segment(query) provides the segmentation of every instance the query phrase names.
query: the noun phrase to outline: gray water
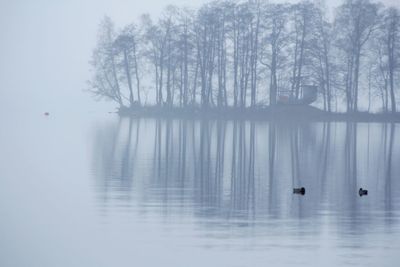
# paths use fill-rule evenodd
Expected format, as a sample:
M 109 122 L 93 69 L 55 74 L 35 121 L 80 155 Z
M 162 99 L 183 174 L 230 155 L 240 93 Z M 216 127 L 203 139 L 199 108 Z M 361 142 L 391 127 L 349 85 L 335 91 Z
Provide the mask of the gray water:
M 53 114 L 48 117 L 36 114 L 3 123 L 0 135 L 0 266 L 191 266 L 397 266 L 400 256 L 400 125 L 373 123 L 316 123 L 300 124 L 236 121 L 174 120 L 144 118 L 122 119 L 115 115 L 93 115 L 79 119 Z M 306 187 L 305 196 L 293 195 L 293 187 Z M 357 190 L 361 187 L 368 189 L 368 196 L 359 197 Z

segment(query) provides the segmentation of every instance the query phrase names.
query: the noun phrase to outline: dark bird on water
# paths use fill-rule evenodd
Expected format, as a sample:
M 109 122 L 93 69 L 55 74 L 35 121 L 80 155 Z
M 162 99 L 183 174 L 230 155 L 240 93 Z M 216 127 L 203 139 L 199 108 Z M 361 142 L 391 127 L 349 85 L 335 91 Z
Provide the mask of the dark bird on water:
M 50 115 L 49 112 L 45 112 L 44 114 L 45 116 L 49 116 Z
M 367 190 L 360 188 L 359 191 L 359 195 L 360 197 L 364 195 L 368 195 L 368 190 Z
M 303 187 L 299 188 L 294 188 L 293 190 L 293 194 L 299 194 L 304 195 L 305 193 L 305 188 Z

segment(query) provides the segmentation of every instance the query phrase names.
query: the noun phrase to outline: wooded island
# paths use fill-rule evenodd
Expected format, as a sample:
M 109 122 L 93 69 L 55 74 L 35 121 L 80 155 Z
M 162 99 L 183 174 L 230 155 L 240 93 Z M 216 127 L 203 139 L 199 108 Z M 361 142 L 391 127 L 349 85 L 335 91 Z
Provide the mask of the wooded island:
M 207 114 L 212 113 L 263 116 L 272 112 L 297 114 L 303 112 L 304 117 L 313 114 L 350 114 L 355 118 L 375 114 L 392 114 L 388 118 L 398 118 L 397 107 L 400 77 L 400 9 L 367 0 L 346 0 L 334 10 L 333 16 L 328 16 L 327 9 L 322 3 L 303 1 L 296 4 L 278 4 L 254 1 L 216 1 L 204 4 L 198 10 L 168 6 L 156 21 L 148 15 L 142 15 L 138 21 L 117 30 L 109 17 L 104 17 L 99 26 L 98 41 L 91 62 L 93 76 L 89 83 L 89 91 L 99 98 L 103 98 L 117 102 L 121 115 L 138 114 Z

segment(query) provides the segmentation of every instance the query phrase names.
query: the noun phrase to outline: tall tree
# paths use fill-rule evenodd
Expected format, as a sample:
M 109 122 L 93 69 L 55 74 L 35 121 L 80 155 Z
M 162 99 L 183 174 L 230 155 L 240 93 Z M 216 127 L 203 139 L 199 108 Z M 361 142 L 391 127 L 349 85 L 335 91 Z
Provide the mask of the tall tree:
M 320 91 L 323 97 L 323 107 L 325 111 L 331 112 L 332 110 L 331 71 L 332 65 L 331 55 L 332 29 L 331 25 L 328 21 L 324 12 L 324 8 L 320 2 L 320 6 L 316 8 L 314 13 L 315 17 L 313 21 L 313 30 L 311 34 L 310 47 L 310 56 L 312 63 L 312 67 L 314 74 L 316 77 L 316 82 L 319 86 Z
M 345 51 L 347 64 L 346 83 L 346 93 L 347 111 L 358 111 L 360 64 L 362 53 L 364 46 L 377 26 L 378 14 L 379 6 L 369 0 L 347 0 L 338 8 L 335 22 L 338 34 L 340 34 L 338 39 L 340 48 Z
M 289 6 L 285 4 L 271 4 L 264 6 L 264 13 L 262 28 L 264 33 L 263 42 L 263 48 L 260 62 L 269 69 L 270 73 L 269 80 L 269 102 L 271 106 L 276 105 L 277 101 L 278 85 L 278 72 L 283 60 L 282 51 L 287 44 L 287 35 L 286 22 L 288 18 L 289 10 Z
M 91 63 L 94 73 L 93 79 L 89 82 L 90 86 L 89 91 L 93 93 L 97 97 L 109 99 L 117 102 L 121 108 L 124 106 L 123 99 L 117 74 L 116 54 L 113 43 L 116 37 L 114 26 L 114 24 L 110 18 L 106 16 L 101 20 L 99 27 L 97 47 L 94 50 Z
M 390 87 L 391 109 L 392 113 L 396 113 L 396 101 L 394 85 L 394 79 L 395 73 L 399 67 L 399 61 L 398 63 L 400 52 L 399 53 L 400 39 L 400 17 L 399 10 L 393 7 L 386 10 L 385 9 L 384 16 L 383 30 L 386 36 L 387 37 L 383 39 L 386 41 L 388 68 L 389 83 Z
M 292 95 L 295 99 L 299 99 L 303 83 L 307 83 L 307 77 L 309 70 L 305 69 L 310 66 L 310 57 L 312 38 L 312 34 L 315 30 L 316 20 L 318 16 L 318 11 L 315 5 L 307 1 L 304 1 L 292 6 L 293 14 L 293 18 L 292 25 L 294 29 L 293 38 L 294 42 L 293 55 L 293 65 L 291 87 Z
M 139 74 L 138 55 L 138 51 L 137 51 L 139 35 L 136 31 L 136 26 L 132 24 L 125 27 L 123 31 L 119 34 L 115 41 L 113 45 L 115 50 L 116 55 L 120 55 L 121 58 L 119 66 L 121 75 L 123 78 L 124 76 L 127 83 L 129 91 L 129 102 L 131 107 L 135 106 L 134 105 L 134 97 L 132 77 L 134 75 L 136 82 L 137 96 L 139 106 L 141 102 L 140 91 L 140 79 Z

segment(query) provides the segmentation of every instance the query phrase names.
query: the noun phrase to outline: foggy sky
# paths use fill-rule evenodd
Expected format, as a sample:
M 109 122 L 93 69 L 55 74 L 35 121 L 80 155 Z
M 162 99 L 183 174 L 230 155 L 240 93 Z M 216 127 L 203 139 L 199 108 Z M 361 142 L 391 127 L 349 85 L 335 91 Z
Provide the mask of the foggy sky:
M 201 0 L 170 0 L 166 1 L 156 0 L 139 1 L 135 0 L 93 0 L 81 1 L 77 0 L 65 1 L 44 0 L 30 1 L 16 0 L 12 1 L 0 0 L 0 119 L 8 117 L 12 114 L 41 113 L 45 111 L 56 112 L 84 112 L 113 110 L 114 104 L 105 102 L 97 103 L 92 100 L 90 95 L 82 90 L 86 88 L 86 81 L 90 79 L 89 62 L 91 54 L 96 42 L 97 27 L 100 20 L 104 15 L 110 16 L 115 22 L 117 27 L 121 27 L 126 24 L 135 20 L 143 13 L 150 13 L 153 18 L 157 18 L 164 7 L 169 4 L 181 6 L 197 7 L 209 1 Z M 400 6 L 400 0 L 383 0 L 384 3 Z M 331 9 L 338 4 L 336 0 L 326 1 Z M 272 1 L 276 2 L 298 2 L 296 1 Z

